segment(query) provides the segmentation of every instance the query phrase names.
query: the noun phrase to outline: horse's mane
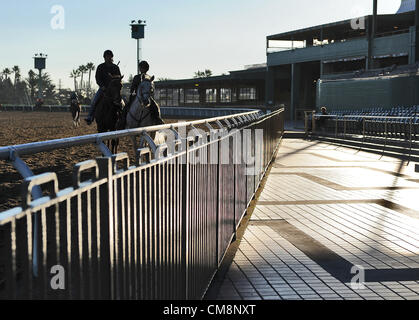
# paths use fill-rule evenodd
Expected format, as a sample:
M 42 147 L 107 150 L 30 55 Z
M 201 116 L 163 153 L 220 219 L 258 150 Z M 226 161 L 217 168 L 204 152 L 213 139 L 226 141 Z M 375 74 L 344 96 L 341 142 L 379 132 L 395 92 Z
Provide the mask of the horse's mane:
M 143 74 L 141 79 L 142 81 L 146 81 L 153 82 L 155 78 L 154 76 L 151 76 L 147 74 Z

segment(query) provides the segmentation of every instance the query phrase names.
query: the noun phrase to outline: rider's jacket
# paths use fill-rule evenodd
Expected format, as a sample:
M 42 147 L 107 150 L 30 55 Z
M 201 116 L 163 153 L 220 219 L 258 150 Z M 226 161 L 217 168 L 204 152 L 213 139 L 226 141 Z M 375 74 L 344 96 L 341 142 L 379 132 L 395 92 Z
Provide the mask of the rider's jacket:
M 117 76 L 115 75 L 121 76 L 121 74 L 120 70 L 118 66 L 114 64 L 109 65 L 105 63 L 101 63 L 97 68 L 96 73 L 96 81 L 99 87 L 107 87 L 108 85 L 112 79 L 110 75 Z
M 141 78 L 142 74 L 138 74 L 140 75 L 136 75 L 133 79 L 130 90 L 131 96 L 134 93 L 136 93 L 139 85 L 141 82 Z M 149 79 L 152 79 L 150 78 L 152 77 L 147 74 L 145 74 L 145 77 Z M 152 93 L 152 97 L 154 97 L 154 81 L 153 84 L 153 89 L 151 95 Z

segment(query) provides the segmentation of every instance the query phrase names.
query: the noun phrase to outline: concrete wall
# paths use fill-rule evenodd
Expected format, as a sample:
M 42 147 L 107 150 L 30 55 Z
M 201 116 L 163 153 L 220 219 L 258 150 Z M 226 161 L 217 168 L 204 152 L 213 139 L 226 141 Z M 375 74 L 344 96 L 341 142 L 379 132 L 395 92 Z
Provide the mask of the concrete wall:
M 389 108 L 397 106 L 408 106 L 419 105 L 419 75 L 414 76 L 404 76 L 360 79 L 338 80 L 331 81 L 323 80 L 318 82 L 317 107 L 325 106 L 329 109 L 355 109 L 373 107 L 378 107 Z

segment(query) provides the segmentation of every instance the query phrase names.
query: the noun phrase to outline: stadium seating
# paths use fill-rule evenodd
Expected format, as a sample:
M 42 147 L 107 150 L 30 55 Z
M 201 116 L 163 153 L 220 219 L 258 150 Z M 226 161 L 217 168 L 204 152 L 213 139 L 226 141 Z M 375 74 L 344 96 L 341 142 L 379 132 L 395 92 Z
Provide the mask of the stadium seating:
M 349 134 L 397 139 L 410 140 L 410 136 L 415 141 L 419 141 L 419 105 L 409 107 L 397 106 L 390 109 L 379 107 L 373 107 L 357 110 L 336 110 L 328 111 L 328 117 L 316 126 L 322 133 L 337 134 Z M 321 114 L 315 114 L 316 121 L 319 121 Z M 311 127 L 311 115 L 308 122 Z

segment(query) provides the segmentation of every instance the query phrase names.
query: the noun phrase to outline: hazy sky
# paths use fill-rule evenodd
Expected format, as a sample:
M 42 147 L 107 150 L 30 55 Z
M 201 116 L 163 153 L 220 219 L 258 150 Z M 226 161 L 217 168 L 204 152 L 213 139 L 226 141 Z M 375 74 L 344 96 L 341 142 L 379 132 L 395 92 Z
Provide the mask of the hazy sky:
M 134 18 L 147 20 L 146 37 L 143 41 L 143 59 L 148 60 L 151 65 L 150 73 L 156 76 L 175 79 L 192 77 L 197 70 L 211 69 L 215 75 L 241 69 L 245 65 L 266 62 L 266 36 L 273 34 L 365 15 L 372 12 L 372 0 L 353 0 L 349 1 L 335 0 L 179 0 L 122 0 L 118 1 L 98 0 L 18 0 L 12 1 L 0 0 L 0 37 L 1 41 L 0 62 L 0 70 L 19 64 L 24 75 L 33 67 L 33 54 L 39 52 L 48 53 L 47 70 L 56 82 L 61 79 L 64 87 L 72 87 L 73 81 L 69 77 L 71 70 L 88 62 L 101 63 L 103 51 L 108 48 L 114 51 L 116 62 L 120 61 L 121 72 L 127 76 L 136 72 L 136 42 L 131 37 L 129 24 Z M 50 10 L 55 4 L 64 7 L 64 29 L 53 29 L 50 24 L 54 16 Z M 401 0 L 378 0 L 380 13 L 395 13 L 400 5 Z

